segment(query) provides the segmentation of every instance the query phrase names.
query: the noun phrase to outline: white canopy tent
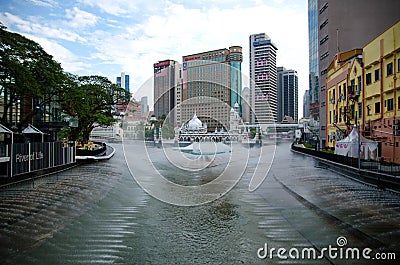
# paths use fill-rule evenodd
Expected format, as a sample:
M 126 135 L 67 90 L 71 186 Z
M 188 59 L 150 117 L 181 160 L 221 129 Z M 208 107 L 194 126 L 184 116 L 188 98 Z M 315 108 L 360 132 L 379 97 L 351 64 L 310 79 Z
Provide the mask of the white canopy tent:
M 373 141 L 365 138 L 362 135 L 359 140 L 359 135 L 355 126 L 347 137 L 341 140 L 336 142 L 335 147 L 335 154 L 357 158 L 360 152 L 360 158 L 367 160 L 369 159 L 378 160 L 378 142 Z M 362 147 L 359 150 L 359 144 Z
M 32 125 L 30 123 L 29 126 L 25 128 L 22 132 L 24 134 L 41 134 L 42 142 L 44 142 L 44 134 L 46 133 L 44 133 Z
M 7 133 L 11 134 L 11 143 L 13 143 L 13 132 L 6 127 L 4 125 L 0 124 L 0 133 Z

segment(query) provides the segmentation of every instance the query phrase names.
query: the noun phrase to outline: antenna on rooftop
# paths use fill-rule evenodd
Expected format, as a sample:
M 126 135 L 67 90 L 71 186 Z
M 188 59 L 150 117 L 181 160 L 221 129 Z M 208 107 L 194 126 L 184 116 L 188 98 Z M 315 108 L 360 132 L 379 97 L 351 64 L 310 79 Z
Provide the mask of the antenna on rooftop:
M 339 30 L 337 27 L 336 31 L 337 35 L 336 33 L 337 37 L 336 35 L 337 39 L 336 45 L 337 47 L 337 53 L 341 52 L 340 51 L 339 46 Z

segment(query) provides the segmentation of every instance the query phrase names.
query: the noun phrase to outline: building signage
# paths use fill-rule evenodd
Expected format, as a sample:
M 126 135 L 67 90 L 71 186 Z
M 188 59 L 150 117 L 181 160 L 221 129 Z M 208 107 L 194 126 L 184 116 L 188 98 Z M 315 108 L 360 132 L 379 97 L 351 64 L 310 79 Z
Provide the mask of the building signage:
M 185 62 L 193 60 L 197 60 L 201 59 L 201 56 L 199 55 L 194 55 L 196 56 L 192 56 L 184 58 L 184 60 Z
M 11 176 L 13 176 L 50 168 L 67 165 L 68 164 L 75 163 L 75 145 L 65 145 L 61 142 L 46 142 L 44 143 L 40 142 L 38 143 L 14 143 L 12 149 L 13 150 L 11 158 Z
M 25 162 L 29 160 L 31 160 L 31 161 L 43 159 L 44 156 L 42 152 L 40 151 L 38 152 L 34 152 L 29 155 L 27 154 L 16 154 L 16 159 L 14 160 L 18 163 Z
M 167 61 L 162 61 L 158 63 L 156 63 L 152 66 L 154 66 L 154 68 L 166 66 L 170 65 L 170 60 L 165 60 Z
M 253 42 L 253 46 L 258 46 L 268 44 L 272 43 L 271 42 L 270 40 L 263 40 L 261 41 L 257 41 Z

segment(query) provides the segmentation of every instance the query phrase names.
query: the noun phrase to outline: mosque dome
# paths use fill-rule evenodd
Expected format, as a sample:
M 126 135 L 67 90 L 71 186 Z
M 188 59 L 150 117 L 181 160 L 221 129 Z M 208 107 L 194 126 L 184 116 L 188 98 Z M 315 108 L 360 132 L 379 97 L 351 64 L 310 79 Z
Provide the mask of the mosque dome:
M 193 117 L 188 123 L 188 129 L 191 130 L 200 130 L 203 126 L 203 125 L 200 119 L 199 120 L 197 116 L 195 113 Z

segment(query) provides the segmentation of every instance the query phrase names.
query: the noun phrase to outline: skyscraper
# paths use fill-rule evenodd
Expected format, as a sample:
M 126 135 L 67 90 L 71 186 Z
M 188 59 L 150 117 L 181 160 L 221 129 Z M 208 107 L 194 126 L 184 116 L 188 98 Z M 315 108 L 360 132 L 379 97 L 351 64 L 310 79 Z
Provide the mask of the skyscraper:
M 229 127 L 230 110 L 234 107 L 236 103 L 241 107 L 241 91 L 242 85 L 241 74 L 242 48 L 239 46 L 230 46 L 232 47 L 184 56 L 183 61 L 182 76 L 183 80 L 182 87 L 182 109 L 181 113 L 182 122 L 187 122 L 195 113 L 202 121 L 206 123 L 209 130 L 213 130 L 217 127 L 219 128 L 223 127 L 226 131 Z
M 129 75 L 125 74 L 125 72 L 121 72 L 121 76 L 118 76 L 116 79 L 116 85 L 119 87 L 124 88 L 129 94 L 130 92 L 130 84 Z
M 249 36 L 250 62 L 250 87 L 251 95 L 250 93 L 251 107 L 251 123 L 272 123 L 276 120 L 277 114 L 277 80 L 276 55 L 277 47 L 272 42 L 270 38 L 264 32 L 259 34 L 254 34 Z
M 143 96 L 142 98 L 141 96 L 141 110 L 142 118 L 147 117 L 149 111 L 148 98 L 147 96 Z
M 247 87 L 245 87 L 242 91 L 242 118 L 243 122 L 248 123 L 250 123 L 250 89 Z
M 309 90 L 306 90 L 303 96 L 303 117 L 309 117 L 310 115 L 310 95 Z
M 164 60 L 154 64 L 154 112 L 156 119 L 164 114 L 169 117 L 170 121 L 174 123 L 175 122 L 174 117 L 175 117 L 174 108 L 176 105 L 175 90 L 178 82 L 180 65 L 179 63 L 173 60 Z
M 319 76 L 319 109 L 320 131 L 320 143 L 325 147 L 326 137 L 326 84 L 327 68 L 332 61 L 336 53 L 347 51 L 363 47 L 375 37 L 399 20 L 400 1 L 386 0 L 351 0 L 353 1 L 341 0 L 309 0 L 309 13 L 318 14 L 318 24 L 315 24 L 315 16 L 309 16 L 309 32 L 313 37 L 310 41 L 310 51 L 312 46 L 314 51 L 318 46 L 318 53 L 313 52 L 313 56 L 317 55 Z M 318 31 L 318 39 L 315 39 L 315 31 Z M 315 10 L 315 1 L 319 4 Z M 310 86 L 310 94 L 313 90 Z
M 277 121 L 281 122 L 285 116 L 289 116 L 294 119 L 294 121 L 298 122 L 298 76 L 297 71 L 293 70 L 288 70 L 283 67 L 278 67 L 277 70 L 278 98 L 277 117 Z
M 318 6 L 318 0 L 308 0 L 308 21 L 309 43 L 309 99 L 308 103 L 306 107 L 309 115 L 305 116 L 304 111 L 303 112 L 304 117 L 312 116 L 315 120 L 319 119 L 319 81 L 319 64 L 318 49 L 319 45 L 318 40 L 318 29 L 319 31 L 318 18 L 319 11 Z

